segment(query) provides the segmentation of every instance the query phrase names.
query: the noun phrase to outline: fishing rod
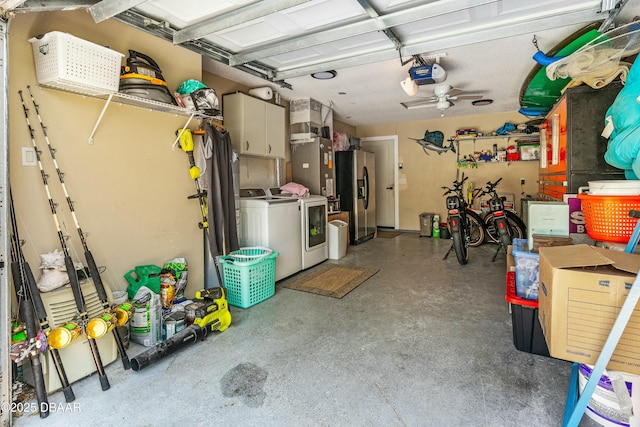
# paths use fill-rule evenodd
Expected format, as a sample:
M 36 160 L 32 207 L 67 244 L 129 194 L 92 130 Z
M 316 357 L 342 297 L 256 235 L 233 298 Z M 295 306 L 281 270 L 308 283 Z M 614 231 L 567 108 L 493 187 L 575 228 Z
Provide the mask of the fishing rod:
M 20 355 L 19 361 L 28 354 L 30 359 L 33 374 L 36 397 L 40 414 L 40 418 L 46 418 L 49 414 L 49 408 L 43 371 L 36 341 L 38 330 L 34 314 L 34 308 L 30 300 L 26 282 L 27 278 L 25 267 L 26 262 L 20 248 L 20 241 L 16 234 L 17 226 L 14 226 L 15 220 L 15 215 L 10 191 L 10 204 L 12 227 L 14 232 L 11 237 L 11 269 L 16 296 L 18 303 L 18 312 L 20 319 L 26 324 L 26 341 L 27 347 L 24 353 Z
M 39 112 L 39 106 L 36 102 L 32 93 L 30 86 L 28 84 L 27 88 L 29 93 L 52 159 L 55 168 L 79 237 L 84 250 L 84 254 L 89 270 L 90 276 L 95 286 L 98 296 L 102 303 L 105 312 L 110 312 L 110 305 L 108 299 L 100 274 L 99 269 L 87 244 L 84 231 L 81 228 L 74 208 L 74 204 L 69 195 L 64 179 L 64 174 L 60 169 L 57 162 L 55 154 L 57 150 L 53 148 L 48 137 L 47 128 L 43 122 Z M 124 344 L 121 337 L 116 328 L 112 328 L 112 332 L 125 370 L 130 369 L 130 361 L 127 355 Z M 128 321 L 128 315 L 119 311 L 116 315 L 118 326 L 120 326 Z M 101 322 L 97 322 L 96 328 L 104 333 L 111 325 L 105 325 Z
M 73 261 L 69 253 L 57 214 L 56 205 L 53 200 L 48 185 L 48 176 L 44 170 L 41 160 L 41 153 L 38 149 L 35 141 L 34 132 L 29 119 L 28 109 L 24 102 L 22 90 L 18 90 L 28 128 L 43 182 L 60 244 L 64 255 L 66 269 L 75 301 L 77 310 L 82 322 L 82 328 L 85 329 L 88 318 L 86 306 Z M 87 335 L 87 340 L 89 344 L 103 392 L 108 390 L 110 385 L 103 366 L 95 339 Z
M 9 199 L 10 213 L 10 217 L 12 229 L 12 254 L 15 253 L 15 259 L 19 265 L 18 269 L 19 279 L 24 297 L 29 296 L 36 315 L 40 323 L 40 327 L 43 333 L 47 336 L 51 329 L 48 322 L 46 311 L 41 298 L 36 282 L 29 265 L 24 256 L 21 249 L 17 223 L 12 195 L 10 190 Z M 51 347 L 49 350 L 59 379 L 66 402 L 71 402 L 75 400 L 75 395 L 70 385 L 59 353 L 56 348 Z M 34 366 L 34 376 L 36 393 L 39 403 L 46 399 L 46 388 L 44 388 L 44 399 L 41 391 L 44 386 L 44 377 L 42 377 L 42 385 L 39 385 L 41 381 L 39 377 L 42 373 L 42 368 L 40 364 L 40 371 Z M 29 323 L 30 319 L 34 319 L 32 312 L 29 317 L 27 312 L 24 319 L 29 329 Z M 12 272 L 14 279 L 14 286 L 17 286 L 16 275 L 12 262 Z M 31 334 L 28 330 L 28 334 L 31 338 Z

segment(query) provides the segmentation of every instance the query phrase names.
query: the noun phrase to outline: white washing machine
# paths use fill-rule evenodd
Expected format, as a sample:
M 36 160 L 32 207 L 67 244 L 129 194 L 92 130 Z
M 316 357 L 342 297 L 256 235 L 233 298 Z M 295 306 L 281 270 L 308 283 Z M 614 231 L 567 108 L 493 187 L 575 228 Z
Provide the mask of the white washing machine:
M 297 197 L 290 194 L 283 194 L 278 187 L 269 189 L 270 196 L 276 199 L 293 200 L 297 200 L 299 204 L 301 216 L 300 217 L 302 265 L 303 270 L 318 264 L 328 259 L 328 245 L 327 241 L 328 231 L 328 203 L 326 197 L 318 195 L 310 195 L 303 197 Z
M 269 248 L 277 251 L 279 255 L 276 259 L 276 265 L 275 280 L 278 281 L 298 272 L 302 269 L 302 257 L 301 248 L 302 234 L 299 225 L 301 218 L 300 204 L 295 199 L 277 199 L 269 197 L 264 189 L 240 189 L 240 233 L 239 242 L 242 247 L 260 246 Z

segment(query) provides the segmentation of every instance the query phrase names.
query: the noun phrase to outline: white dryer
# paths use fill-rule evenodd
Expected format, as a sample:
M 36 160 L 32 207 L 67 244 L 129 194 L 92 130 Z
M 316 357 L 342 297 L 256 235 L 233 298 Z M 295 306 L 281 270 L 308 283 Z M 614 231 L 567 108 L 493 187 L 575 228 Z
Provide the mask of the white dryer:
M 283 194 L 278 187 L 269 189 L 270 196 L 277 199 L 292 200 L 297 200 L 300 207 L 300 222 L 301 238 L 302 270 L 306 269 L 318 264 L 328 259 L 328 245 L 327 241 L 328 231 L 328 202 L 326 197 L 318 195 L 308 195 L 303 197 L 299 197 L 288 194 Z
M 279 255 L 276 259 L 276 265 L 275 280 L 278 281 L 298 272 L 302 269 L 302 257 L 301 248 L 302 234 L 299 226 L 301 219 L 301 212 L 299 203 L 293 199 L 277 199 L 269 197 L 264 189 L 256 188 L 240 189 L 240 232 L 239 242 L 242 247 L 260 246 L 269 248 L 277 251 Z

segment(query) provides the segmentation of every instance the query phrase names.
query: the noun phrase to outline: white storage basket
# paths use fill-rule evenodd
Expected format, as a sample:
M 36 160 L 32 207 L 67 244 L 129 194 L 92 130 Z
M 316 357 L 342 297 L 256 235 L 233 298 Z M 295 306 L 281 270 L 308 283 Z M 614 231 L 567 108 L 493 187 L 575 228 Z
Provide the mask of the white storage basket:
M 38 84 L 90 95 L 102 95 L 117 92 L 119 87 L 120 68 L 123 54 L 62 32 L 54 31 L 28 40 L 32 45 Z

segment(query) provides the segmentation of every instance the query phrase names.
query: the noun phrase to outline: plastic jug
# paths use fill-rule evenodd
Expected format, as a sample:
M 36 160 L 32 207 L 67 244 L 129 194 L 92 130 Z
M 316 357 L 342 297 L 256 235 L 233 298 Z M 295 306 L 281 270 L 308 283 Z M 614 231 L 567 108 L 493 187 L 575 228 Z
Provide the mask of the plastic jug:
M 130 271 L 124 275 L 129 284 L 127 288 L 127 293 L 131 301 L 134 298 L 140 287 L 144 286 L 150 289 L 156 294 L 160 294 L 161 283 L 160 282 L 160 277 L 161 267 L 154 265 L 147 265 L 143 266 L 136 266 L 135 269 Z

